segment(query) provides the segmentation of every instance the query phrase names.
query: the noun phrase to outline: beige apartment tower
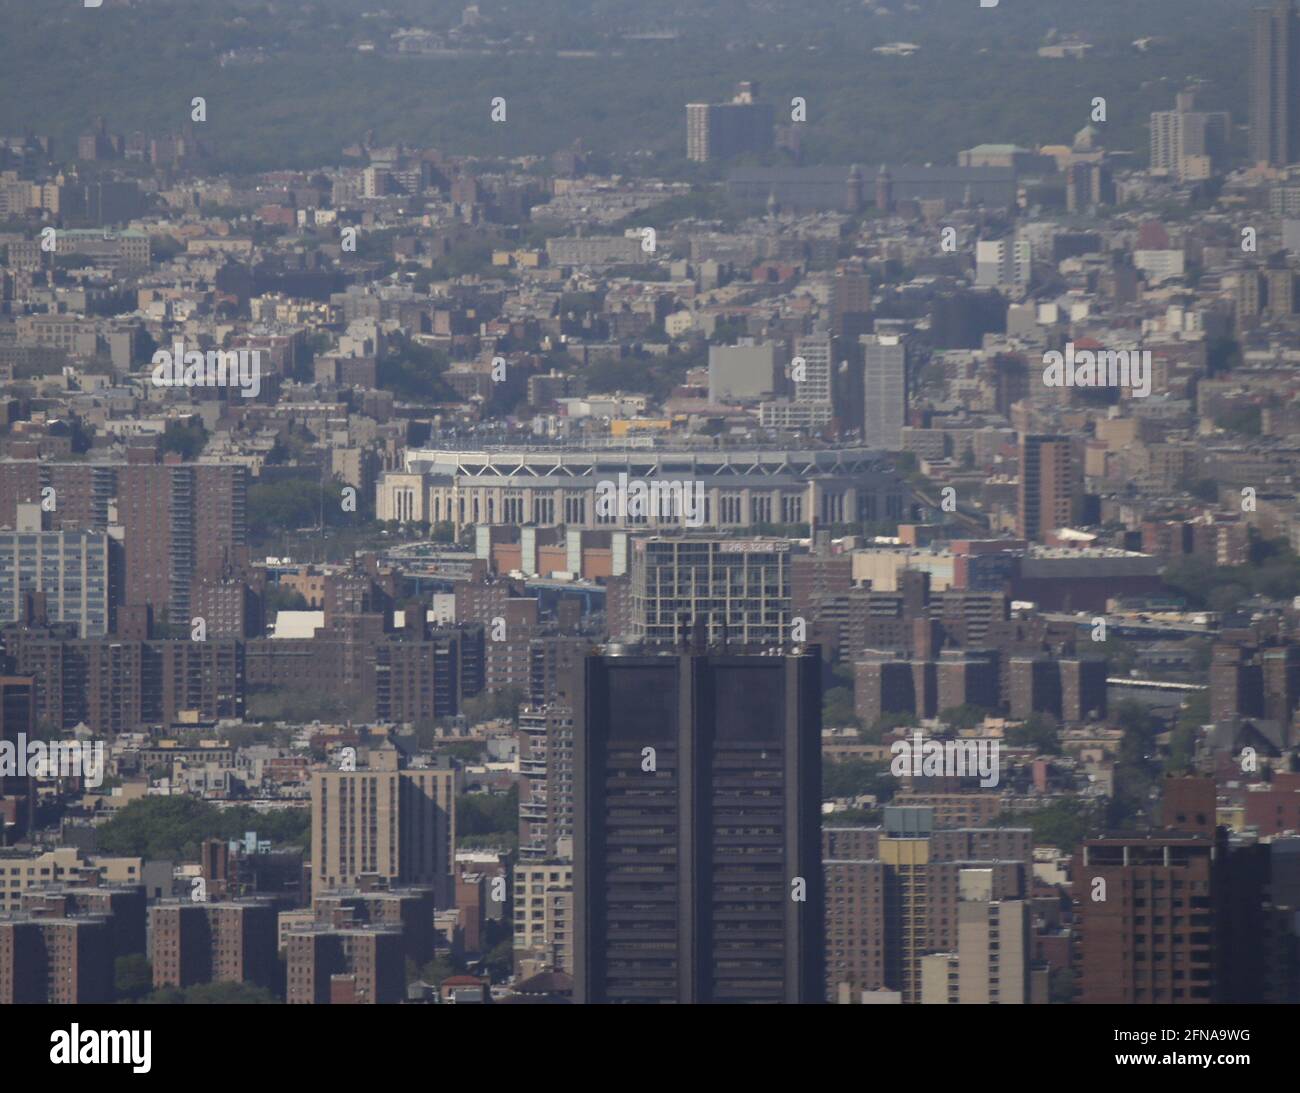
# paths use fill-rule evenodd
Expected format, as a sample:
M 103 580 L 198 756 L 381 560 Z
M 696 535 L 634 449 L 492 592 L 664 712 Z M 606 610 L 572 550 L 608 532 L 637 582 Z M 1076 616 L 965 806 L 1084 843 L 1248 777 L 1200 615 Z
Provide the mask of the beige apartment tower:
M 536 966 L 567 974 L 573 974 L 573 865 L 569 862 L 519 863 L 514 872 L 514 949 L 517 969 L 526 961 L 532 961 Z
M 333 889 L 362 887 L 362 878 L 383 878 L 391 885 L 417 885 L 433 887 L 439 907 L 450 903 L 455 841 L 454 770 L 446 766 L 405 768 L 397 748 L 390 743 L 368 751 L 368 763 L 357 762 L 358 769 L 315 772 L 312 781 L 312 826 L 313 898 Z

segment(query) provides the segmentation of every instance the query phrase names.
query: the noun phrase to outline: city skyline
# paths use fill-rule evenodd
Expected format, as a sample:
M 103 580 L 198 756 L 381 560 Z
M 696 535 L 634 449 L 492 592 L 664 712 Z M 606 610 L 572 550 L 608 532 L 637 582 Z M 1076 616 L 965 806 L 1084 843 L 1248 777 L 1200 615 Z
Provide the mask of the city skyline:
M 640 6 L 628 0 L 396 0 L 371 10 L 350 0 L 235 0 L 219 10 L 187 0 L 0 3 L 0 344 L 0 1004 L 20 1022 L 77 1006 L 35 1037 L 51 1063 L 108 1061 L 169 1076 L 197 1040 L 178 1005 L 396 1006 L 397 1023 L 317 1042 L 306 1075 L 337 1051 L 373 1071 L 381 1039 L 433 1005 L 877 1005 L 887 1051 L 958 1027 L 935 1006 L 967 1006 L 969 1044 L 916 1065 L 967 1078 L 981 1033 L 1012 1029 L 994 1007 L 1016 1006 L 1039 1053 L 1110 1067 L 1252 1065 L 1285 1041 L 1243 1043 L 1300 998 L 1300 42 L 1294 0 L 939 0 Z M 1190 1022 L 1140 1007 L 1202 1006 Z

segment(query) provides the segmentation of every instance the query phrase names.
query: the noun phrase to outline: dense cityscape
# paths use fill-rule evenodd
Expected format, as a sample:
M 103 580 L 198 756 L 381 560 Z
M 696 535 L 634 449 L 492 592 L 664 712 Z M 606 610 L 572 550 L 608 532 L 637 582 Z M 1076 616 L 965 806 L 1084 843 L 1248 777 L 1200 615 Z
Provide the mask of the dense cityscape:
M 285 119 L 285 149 L 239 147 L 222 96 L 171 86 L 170 123 L 144 129 L 122 94 L 87 91 L 74 109 L 33 96 L 0 115 L 0 330 L 0 1003 L 1139 1005 L 1300 1002 L 1300 14 L 1291 0 L 1225 4 L 1218 18 L 1247 52 L 1236 73 L 1186 68 L 1143 85 L 1144 113 L 1109 89 L 1045 92 L 1043 122 L 988 123 L 931 156 L 827 119 L 826 100 L 769 78 L 786 40 L 738 22 L 724 76 L 697 71 L 690 99 L 671 90 L 674 128 L 629 152 L 596 127 L 535 151 L 525 92 L 465 98 L 481 141 L 396 138 L 385 124 L 344 131 L 330 160 Z M 403 74 L 464 62 L 576 65 L 688 48 L 690 15 L 590 16 L 595 30 L 510 28 L 510 4 L 407 5 L 343 14 L 332 1 L 301 7 L 339 50 Z M 1010 40 L 1042 72 L 1076 73 L 1099 57 L 1178 70 L 1178 34 L 1090 37 L 1080 23 Z M 863 66 L 927 64 L 929 5 L 870 1 L 817 14 L 880 34 Z M 298 14 L 245 2 L 205 48 L 222 71 L 271 71 Z M 122 33 L 164 0 L 76 0 L 61 23 Z M 1018 20 L 1010 2 L 968 0 L 964 27 Z

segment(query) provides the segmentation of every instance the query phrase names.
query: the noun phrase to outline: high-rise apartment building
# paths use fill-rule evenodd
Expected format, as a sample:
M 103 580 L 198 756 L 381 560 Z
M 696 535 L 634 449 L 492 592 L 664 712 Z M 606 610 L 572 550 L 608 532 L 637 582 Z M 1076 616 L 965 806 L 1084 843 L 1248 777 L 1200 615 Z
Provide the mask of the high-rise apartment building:
M 812 333 L 795 339 L 788 369 L 790 395 L 762 404 L 759 419 L 765 428 L 815 429 L 829 424 L 834 413 L 836 393 L 834 361 L 836 342 L 829 330 L 819 322 Z
M 1242 861 L 1229 847 L 1226 828 L 1217 828 L 1215 781 L 1207 776 L 1165 779 L 1159 828 L 1148 832 L 1115 834 L 1086 840 L 1075 856 L 1071 872 L 1078 920 L 1076 958 L 1078 1002 L 1121 1004 L 1192 1004 L 1239 1000 L 1232 995 L 1249 976 L 1242 968 L 1232 969 L 1233 917 L 1241 908 L 1259 908 L 1264 896 L 1247 868 L 1230 875 L 1229 857 Z M 1245 948 L 1250 951 L 1255 942 L 1247 938 Z
M 689 159 L 700 162 L 730 158 L 749 153 L 762 153 L 772 149 L 774 142 L 774 108 L 772 104 L 757 102 L 758 84 L 750 82 L 743 82 L 738 85 L 736 94 L 730 102 L 721 104 L 691 103 L 686 106 L 687 122 L 687 154 Z
M 15 531 L 0 530 L 0 626 L 27 620 L 27 599 L 36 593 L 42 598 L 45 620 L 76 625 L 78 638 L 100 637 L 108 632 L 112 618 L 112 579 L 114 568 L 110 563 L 110 539 L 105 531 L 43 531 L 39 504 L 19 504 L 19 528 Z
M 17 749 L 19 735 L 34 737 L 36 722 L 36 680 L 27 676 L 0 676 L 0 741 Z M 30 831 L 34 818 L 36 794 L 32 779 L 25 775 L 0 775 L 0 845 L 8 845 L 14 837 L 23 835 Z M 0 892 L 0 910 L 4 904 L 4 894 Z
M 792 380 L 795 402 L 802 404 L 829 406 L 832 400 L 833 350 L 833 340 L 829 333 L 820 333 L 796 339 L 794 357 L 802 363 L 797 372 L 792 369 Z
M 1171 833 L 1085 840 L 1072 868 L 1079 916 L 1078 967 L 1078 1001 L 1086 1003 L 1135 1004 L 1208 1003 L 1214 999 L 1216 985 L 1215 910 L 1217 863 L 1226 851 L 1211 836 Z
M 1178 180 L 1195 180 L 1209 176 L 1228 151 L 1232 120 L 1227 112 L 1208 112 L 1194 110 L 1194 92 L 1178 93 L 1174 110 L 1154 112 L 1150 115 L 1150 165 L 1152 170 L 1164 173 Z
M 207 637 L 252 638 L 265 636 L 264 579 L 251 583 L 238 576 L 231 575 L 222 577 L 209 576 L 196 579 L 192 586 L 191 608 L 195 616 L 205 619 Z
M 935 666 L 935 680 L 937 711 L 941 712 L 965 706 L 993 709 L 999 705 L 1001 659 L 996 649 L 940 649 Z
M 682 622 L 707 626 L 710 640 L 745 644 L 782 642 L 789 639 L 791 554 L 788 541 L 702 538 L 650 538 L 633 540 L 631 591 L 634 640 L 670 644 L 677 642 Z
M 796 656 L 740 656 L 701 649 L 650 655 L 591 654 L 571 688 L 576 735 L 575 914 L 575 1002 L 812 1002 L 822 998 L 822 909 L 820 859 L 820 654 L 816 649 Z
M 130 954 L 144 955 L 147 950 L 147 915 L 145 886 L 138 884 L 51 884 L 47 883 L 23 889 L 20 906 L 23 912 L 37 918 L 59 918 L 82 917 L 103 918 L 108 924 L 112 957 L 118 957 Z
M 0 921 L 0 1004 L 106 1004 L 113 1000 L 113 949 L 107 922 L 101 917 L 37 918 L 23 915 Z
M 832 332 L 838 337 L 852 339 L 870 331 L 873 306 L 873 289 L 871 277 L 861 265 L 842 263 L 836 271 L 832 287 L 831 312 Z
M 1081 487 L 1081 476 L 1074 442 L 1068 437 L 1056 435 L 1024 435 L 1019 443 L 1020 477 L 1018 492 L 1017 537 L 1040 542 L 1047 533 L 1058 528 L 1069 527 L 1076 519 Z
M 170 622 L 189 624 L 193 579 L 220 574 L 236 561 L 246 544 L 246 510 L 247 473 L 244 467 L 220 465 L 152 465 L 131 463 L 119 469 L 117 477 L 117 513 L 124 530 L 124 548 L 126 557 L 124 602 L 129 605 L 149 604 L 159 612 L 165 608 Z
M 1044 713 L 1064 722 L 1082 722 L 1094 715 L 1104 716 L 1107 708 L 1106 661 L 1100 658 L 1060 657 L 1041 653 L 1013 656 L 1010 660 L 1010 714 L 1016 718 L 1027 718 L 1036 713 Z
M 1150 148 L 1149 155 L 1151 170 L 1161 172 L 1177 177 L 1182 151 L 1182 113 L 1178 110 L 1152 112 L 1150 116 Z
M 269 988 L 273 985 L 276 971 L 277 939 L 277 916 L 271 901 L 240 900 L 219 902 L 164 901 L 150 908 L 150 955 L 155 989 L 218 982 L 250 983 Z
M 204 719 L 242 716 L 244 692 L 244 644 L 229 639 L 152 641 L 115 641 L 108 638 L 63 640 L 46 632 L 20 629 L 13 632 L 9 650 L 19 671 L 35 677 L 35 718 L 59 729 L 70 729 L 84 721 L 95 733 L 114 734 L 135 729 L 142 724 L 173 724 L 182 711 L 195 711 Z
M 520 710 L 518 724 L 520 776 L 519 825 L 519 855 L 521 862 L 572 858 L 574 777 L 573 762 L 573 721 L 571 709 L 564 705 L 554 704 L 542 707 L 528 707 Z
M 1254 163 L 1272 166 L 1286 166 L 1300 158 L 1300 105 L 1296 100 L 1300 82 L 1300 29 L 1297 24 L 1293 0 L 1275 0 L 1270 6 L 1257 8 L 1252 14 L 1250 42 L 1250 103 L 1251 111 L 1250 158 Z
M 823 862 L 826 897 L 826 999 L 856 1004 L 864 991 L 898 990 L 904 1003 L 920 1002 L 923 994 L 924 956 L 935 953 L 956 954 L 960 946 L 962 873 L 973 868 L 987 873 L 982 889 L 990 900 L 1003 901 L 1026 899 L 1032 867 L 1032 832 L 1027 828 L 981 828 L 935 829 L 933 808 L 925 806 L 887 806 L 880 828 L 823 828 Z
M 369 763 L 365 769 L 316 771 L 312 778 L 312 832 L 313 896 L 331 889 L 357 887 L 364 877 L 384 878 L 391 884 L 432 886 L 442 907 L 450 903 L 455 841 L 454 771 L 449 767 L 404 767 L 398 749 L 390 743 L 369 751 Z
M 18 526 L 18 506 L 22 504 L 41 505 L 42 526 L 47 530 L 107 529 L 110 503 L 115 493 L 117 465 L 77 463 L 56 463 L 32 459 L 0 462 L 0 528 L 17 530 Z
M 402 934 L 404 955 L 421 966 L 432 957 L 435 945 L 434 920 L 436 907 L 434 889 L 426 887 L 408 887 L 390 888 L 380 887 L 362 891 L 342 890 L 315 897 L 312 902 L 315 922 L 337 928 L 357 926 L 383 926 L 397 928 Z M 283 914 L 281 920 L 282 949 L 286 932 Z
M 1066 207 L 1068 212 L 1085 212 L 1097 206 L 1114 204 L 1116 195 L 1111 169 L 1104 163 L 1085 163 L 1073 164 L 1066 168 Z
M 907 360 L 906 345 L 899 337 L 888 335 L 863 335 L 860 339 L 863 355 L 863 442 L 866 447 L 886 451 L 900 451 L 902 447 L 902 429 L 905 424 L 908 404 Z
M 890 651 L 866 650 L 855 664 L 855 712 L 862 722 L 872 727 L 886 714 L 901 713 L 915 714 L 921 717 L 933 717 L 937 712 L 937 671 L 933 660 L 915 660 Z
M 976 254 L 976 287 L 997 288 L 1020 296 L 1029 285 L 1032 277 L 1032 246 L 1028 240 L 1007 239 L 977 241 Z
M 994 898 L 994 870 L 990 868 L 961 868 L 958 874 L 957 941 L 956 952 L 924 955 L 921 959 L 922 974 L 921 1003 L 926 1004 L 1028 1004 L 1031 1000 L 1031 966 L 1029 904 L 1026 900 Z
M 568 974 L 573 973 L 573 866 L 571 862 L 546 862 L 522 863 L 515 868 L 513 876 L 513 941 L 516 965 L 528 959 L 536 966 Z
M 1213 647 L 1210 670 L 1211 715 L 1215 721 L 1222 722 L 1238 718 L 1261 718 L 1276 722 L 1281 734 L 1279 739 L 1284 747 L 1292 745 L 1291 724 L 1296 710 L 1300 705 L 1300 651 L 1293 646 L 1267 645 L 1260 648 L 1220 643 Z
M 310 928 L 290 930 L 286 936 L 287 970 L 287 1003 L 292 1004 L 391 1004 L 401 1002 L 406 994 L 402 930 L 394 926 L 361 926 L 343 927 L 315 926 Z
M 374 644 L 375 672 L 375 705 L 377 717 L 382 720 L 399 722 L 456 715 L 460 709 L 459 640 L 451 634 L 435 634 L 428 640 L 381 641 Z

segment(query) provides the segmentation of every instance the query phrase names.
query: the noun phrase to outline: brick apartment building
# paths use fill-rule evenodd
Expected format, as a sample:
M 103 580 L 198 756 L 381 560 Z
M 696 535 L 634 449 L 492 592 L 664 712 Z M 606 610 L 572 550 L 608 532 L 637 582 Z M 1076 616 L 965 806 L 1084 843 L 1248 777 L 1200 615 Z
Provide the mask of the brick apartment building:
M 269 901 L 245 900 L 207 903 L 165 900 L 150 908 L 150 955 L 155 990 L 167 987 L 183 988 L 209 982 L 250 983 L 270 989 L 276 980 L 277 930 L 275 906 Z
M 827 950 L 825 991 L 827 1001 L 858 1002 L 863 991 L 900 991 L 904 1003 L 922 1001 L 923 957 L 931 953 L 946 953 L 958 950 L 962 872 L 973 868 L 987 870 L 986 900 L 1020 900 L 1027 897 L 1032 868 L 1032 833 L 1028 828 L 936 829 L 932 808 L 889 806 L 880 827 L 845 828 L 825 827 L 822 832 Z
M 356 926 L 348 928 L 319 927 L 291 930 L 287 936 L 287 1003 L 294 1004 L 390 1004 L 402 1001 L 405 996 L 404 946 L 401 929 L 391 926 Z
M 0 1004 L 104 1004 L 112 1001 L 114 953 L 108 921 L 96 917 L 42 918 L 18 916 L 0 920 Z

